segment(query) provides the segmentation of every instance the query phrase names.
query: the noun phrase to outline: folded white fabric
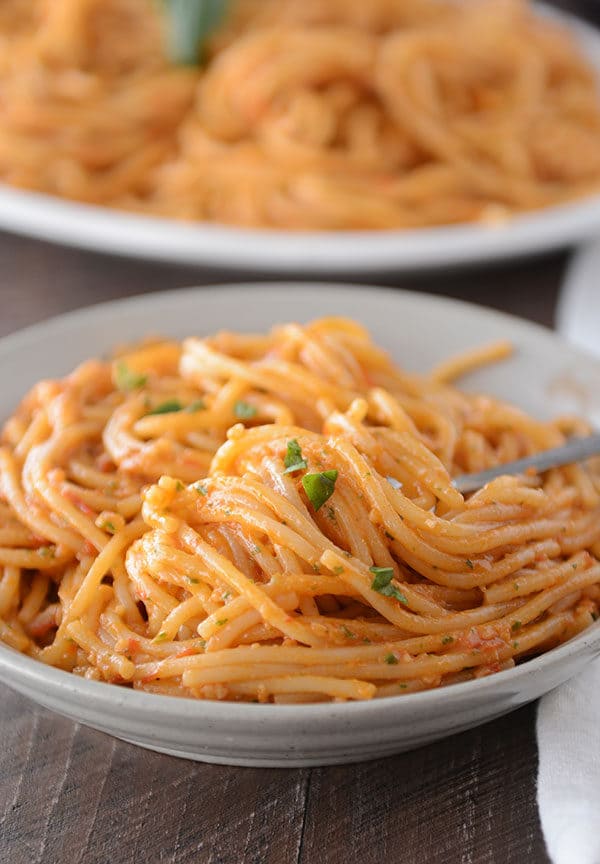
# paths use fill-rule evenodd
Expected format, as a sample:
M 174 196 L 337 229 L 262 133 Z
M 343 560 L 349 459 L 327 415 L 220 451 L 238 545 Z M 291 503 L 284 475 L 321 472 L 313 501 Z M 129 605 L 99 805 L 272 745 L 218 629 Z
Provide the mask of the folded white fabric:
M 554 864 L 600 864 L 600 661 L 595 661 L 580 675 L 543 698 L 538 706 L 537 733 L 539 754 L 538 803 L 541 823 L 549 855 Z M 600 273 L 600 244 L 580 251 L 573 262 L 562 292 L 557 323 L 559 332 L 569 341 L 589 351 L 600 353 L 600 295 L 597 290 Z
M 541 823 L 549 854 L 554 864 L 600 864 L 600 661 L 596 660 L 578 676 L 543 698 L 539 705 L 537 727 L 539 755 L 538 800 Z

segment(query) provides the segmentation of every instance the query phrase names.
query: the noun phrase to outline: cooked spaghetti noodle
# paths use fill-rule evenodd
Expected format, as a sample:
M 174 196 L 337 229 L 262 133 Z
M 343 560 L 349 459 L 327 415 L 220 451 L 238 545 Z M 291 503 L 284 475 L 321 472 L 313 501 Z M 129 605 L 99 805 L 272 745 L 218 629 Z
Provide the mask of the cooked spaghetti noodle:
M 211 699 L 287 702 L 358 699 L 407 693 L 489 675 L 568 640 L 596 619 L 600 600 L 600 474 L 592 464 L 551 470 L 541 477 L 500 477 L 466 499 L 451 485 L 452 474 L 477 470 L 560 444 L 568 434 L 585 432 L 584 424 L 569 419 L 546 424 L 487 396 L 466 395 L 446 383 L 455 374 L 508 353 L 504 342 L 443 365 L 422 377 L 397 369 L 357 323 L 342 319 L 322 319 L 305 326 L 285 324 L 264 335 L 220 334 L 182 342 L 149 342 L 120 354 L 112 362 L 88 361 L 63 380 L 39 382 L 5 425 L 0 452 L 0 636 L 5 643 L 46 663 L 91 678 L 157 693 Z
M 478 221 L 500 223 L 515 213 L 547 207 L 597 192 L 600 185 L 600 99 L 594 74 L 565 30 L 537 16 L 521 0 L 360 0 L 239 0 L 211 46 L 204 70 L 175 68 L 164 59 L 164 28 L 159 3 L 148 0 L 4 0 L 0 6 L 0 181 L 80 201 L 177 218 L 292 229 L 380 229 Z

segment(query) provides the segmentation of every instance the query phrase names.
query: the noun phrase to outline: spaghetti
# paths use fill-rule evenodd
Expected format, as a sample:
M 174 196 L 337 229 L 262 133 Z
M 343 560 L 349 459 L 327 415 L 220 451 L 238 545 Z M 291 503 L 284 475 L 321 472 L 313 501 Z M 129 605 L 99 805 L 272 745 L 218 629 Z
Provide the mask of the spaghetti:
M 113 362 L 88 361 L 63 380 L 37 383 L 5 426 L 0 449 L 0 638 L 15 649 L 78 675 L 157 693 L 208 699 L 286 702 L 363 699 L 407 693 L 489 675 L 569 639 L 597 618 L 600 601 L 600 475 L 595 464 L 554 469 L 539 477 L 501 477 L 466 499 L 452 486 L 451 475 L 478 470 L 560 444 L 568 434 L 586 431 L 575 419 L 544 424 L 493 398 L 463 394 L 448 383 L 454 375 L 508 353 L 504 342 L 442 365 L 424 377 L 397 369 L 358 324 L 344 319 L 322 319 L 305 326 L 287 323 L 262 336 L 223 332 L 209 338 L 147 343 L 119 354 Z
M 0 10 L 0 180 L 13 185 L 79 201 L 187 220 L 206 220 L 250 226 L 324 230 L 408 228 L 474 221 L 496 224 L 518 213 L 563 203 L 598 191 L 600 180 L 600 103 L 594 74 L 564 29 L 538 17 L 521 0 L 370 0 L 239 0 L 211 46 L 205 70 L 175 68 L 164 59 L 164 26 L 157 3 L 146 0 L 3 0 Z

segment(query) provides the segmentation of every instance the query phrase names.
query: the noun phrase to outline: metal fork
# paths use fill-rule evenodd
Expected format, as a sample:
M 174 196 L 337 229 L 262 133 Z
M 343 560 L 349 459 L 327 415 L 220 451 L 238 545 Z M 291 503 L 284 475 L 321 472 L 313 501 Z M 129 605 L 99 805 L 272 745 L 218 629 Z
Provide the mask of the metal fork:
M 519 475 L 532 472 L 541 473 L 552 468 L 580 462 L 600 454 L 600 433 L 596 433 L 586 437 L 574 437 L 565 445 L 538 453 L 532 456 L 509 462 L 481 472 L 472 474 L 465 474 L 454 478 L 453 485 L 459 492 L 466 493 L 476 491 L 497 477 L 505 475 Z

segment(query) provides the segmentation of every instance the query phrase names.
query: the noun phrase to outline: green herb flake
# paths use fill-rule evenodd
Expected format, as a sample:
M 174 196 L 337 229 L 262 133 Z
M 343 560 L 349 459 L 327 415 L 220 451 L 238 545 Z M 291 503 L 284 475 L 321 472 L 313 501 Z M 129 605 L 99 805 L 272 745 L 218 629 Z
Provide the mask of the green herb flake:
M 512 623 L 511 630 L 514 632 L 519 630 L 520 629 L 522 625 L 520 621 L 517 620 Z
M 307 495 L 315 511 L 318 511 L 333 494 L 338 475 L 338 471 L 334 469 L 318 473 L 310 474 L 305 474 L 302 479 L 302 484 Z
M 160 415 L 179 412 L 183 410 L 183 407 L 179 400 L 174 399 L 168 400 L 160 404 L 148 412 L 147 416 Z
M 293 473 L 307 468 L 307 462 L 302 453 L 300 445 L 296 439 L 291 439 L 287 444 L 286 454 L 284 458 L 284 463 L 285 469 L 283 473 L 286 474 Z
M 363 640 L 362 640 L 364 644 L 372 644 L 371 640 L 367 637 L 363 637 Z
M 519 642 L 518 641 L 514 641 L 513 644 L 513 649 L 517 650 L 519 646 Z
M 109 520 L 108 520 L 103 523 L 102 528 L 112 534 L 116 534 L 116 528 L 113 522 Z
M 407 689 L 408 685 L 406 683 L 403 683 L 399 684 L 400 689 Z
M 206 647 L 206 640 L 201 639 L 198 642 L 199 647 L 203 649 Z
M 38 548 L 38 554 L 45 558 L 55 558 L 55 548 L 51 546 L 44 546 Z
M 256 416 L 257 412 L 256 407 L 242 400 L 240 400 L 235 403 L 233 411 L 237 418 L 243 420 L 247 420 Z
M 333 569 L 334 574 L 336 575 L 340 575 L 345 572 L 345 568 L 341 565 L 336 565 Z
M 198 483 L 194 484 L 193 487 L 198 494 L 202 496 L 206 496 L 208 494 L 208 490 L 205 486 L 198 482 Z
M 519 591 L 520 590 L 520 586 L 518 582 L 515 582 L 513 587 L 515 591 Z
M 442 638 L 442 645 L 446 645 L 450 644 L 454 642 L 454 637 L 450 636 L 451 635 L 447 635 Z
M 167 639 L 167 633 L 164 631 L 160 631 L 154 639 L 153 641 L 156 642 L 163 641 Z
M 408 604 L 408 600 L 402 592 L 391 583 L 394 575 L 392 567 L 370 567 L 370 572 L 375 576 L 371 584 L 371 588 L 380 594 L 387 597 L 394 598 L 404 604 Z
M 183 409 L 185 413 L 195 413 L 199 411 L 206 410 L 207 407 L 205 402 L 202 398 L 194 401 L 187 406 Z
M 342 625 L 341 629 L 343 633 L 347 638 L 351 639 L 355 639 L 357 638 L 355 633 L 350 630 L 347 626 L 343 625 Z
M 206 60 L 206 46 L 211 35 L 219 26 L 227 12 L 229 4 L 226 0 L 162 0 L 166 16 L 166 52 L 169 60 L 174 64 L 196 66 Z
M 200 580 L 196 578 L 192 577 L 188 577 L 188 581 L 193 584 L 200 584 Z
M 466 559 L 465 563 L 468 568 L 472 570 L 474 567 L 473 563 L 470 559 Z
M 216 620 L 216 626 L 220 626 L 219 627 L 223 626 L 227 623 L 228 619 L 229 618 L 223 618 L 225 619 L 220 619 Z
M 385 657 L 384 660 L 386 664 L 391 665 L 396 665 L 398 664 L 398 660 L 396 656 L 392 653 L 388 653 Z
M 252 552 L 255 554 L 260 554 L 261 552 L 262 551 L 260 546 L 256 544 L 252 546 Z
M 230 591 L 226 591 L 222 596 L 222 598 L 224 601 L 229 599 L 232 596 Z
M 115 372 L 115 382 L 119 390 L 126 392 L 142 388 L 147 384 L 147 375 L 135 372 L 128 367 L 125 361 L 122 360 L 117 362 Z
M 176 485 L 175 487 L 177 492 L 180 492 L 184 490 L 185 489 L 185 485 L 180 481 L 178 480 L 176 481 Z

